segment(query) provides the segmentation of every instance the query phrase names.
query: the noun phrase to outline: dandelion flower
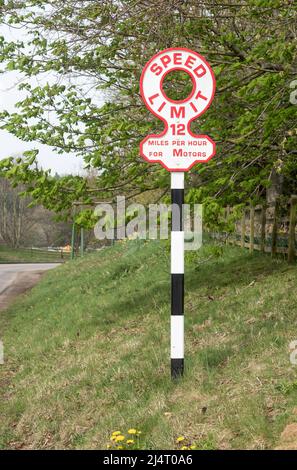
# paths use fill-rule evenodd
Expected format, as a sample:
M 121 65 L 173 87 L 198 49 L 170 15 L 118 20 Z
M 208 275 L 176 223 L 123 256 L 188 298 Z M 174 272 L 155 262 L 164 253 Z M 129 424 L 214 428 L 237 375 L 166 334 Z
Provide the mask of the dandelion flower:
M 121 431 L 114 431 L 112 434 L 112 436 L 116 436 L 121 435 Z
M 117 449 L 119 450 L 123 450 L 123 446 L 118 446 Z
M 134 444 L 134 440 L 133 439 L 129 439 L 125 442 L 127 442 L 127 444 Z
M 186 439 L 182 436 L 179 436 L 176 440 L 177 443 L 179 443 L 185 440 Z
M 191 450 L 195 450 L 197 448 L 196 445 L 191 445 L 190 448 Z
M 118 435 L 115 437 L 115 441 L 118 442 L 120 442 L 124 440 L 126 438 L 122 435 Z
M 187 446 L 183 446 L 182 445 L 181 450 L 188 450 L 188 447 Z
M 133 428 L 128 430 L 128 434 L 129 434 L 133 435 L 137 433 L 137 430 Z

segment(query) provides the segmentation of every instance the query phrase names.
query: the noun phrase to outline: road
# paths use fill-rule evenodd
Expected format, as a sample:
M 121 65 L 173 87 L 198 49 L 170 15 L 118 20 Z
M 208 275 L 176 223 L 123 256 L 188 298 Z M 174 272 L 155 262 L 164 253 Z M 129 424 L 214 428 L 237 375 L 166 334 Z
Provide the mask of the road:
M 60 264 L 56 263 L 39 263 L 33 264 L 0 264 L 0 310 L 5 307 L 18 295 L 33 287 L 38 281 L 44 272 L 50 269 L 56 268 Z

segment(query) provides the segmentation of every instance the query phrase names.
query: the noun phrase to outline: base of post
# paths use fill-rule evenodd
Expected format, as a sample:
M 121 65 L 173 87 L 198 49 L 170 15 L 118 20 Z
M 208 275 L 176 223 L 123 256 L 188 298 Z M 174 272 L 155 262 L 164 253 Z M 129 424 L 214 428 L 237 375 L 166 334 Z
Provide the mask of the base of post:
M 183 376 L 184 370 L 184 359 L 171 359 L 171 378 L 173 379 L 177 379 Z

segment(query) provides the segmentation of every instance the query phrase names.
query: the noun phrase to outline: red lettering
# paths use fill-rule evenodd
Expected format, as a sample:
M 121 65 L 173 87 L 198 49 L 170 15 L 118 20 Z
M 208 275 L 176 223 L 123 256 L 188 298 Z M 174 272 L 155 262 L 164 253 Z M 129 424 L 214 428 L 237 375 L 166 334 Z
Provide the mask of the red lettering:
M 160 66 L 156 63 L 154 63 L 150 68 L 151 71 L 157 75 L 157 76 L 161 74 L 162 70 L 162 67 Z
M 158 112 L 162 112 L 161 111 L 164 107 L 166 104 L 166 102 L 163 102 L 160 107 L 159 106 Z
M 200 98 L 204 100 L 207 100 L 207 96 L 206 98 L 203 94 L 202 96 L 201 90 L 200 92 L 199 90 L 196 96 L 196 99 Z
M 152 103 L 153 105 L 153 102 L 155 99 L 156 98 L 160 95 L 159 94 L 158 92 L 157 94 L 155 94 L 148 98 L 151 105 Z
M 160 60 L 164 66 L 166 69 L 167 67 L 167 66 L 171 61 L 171 59 L 169 55 L 166 55 L 162 57 L 161 56 Z
M 194 104 L 194 103 L 191 102 L 190 105 L 195 112 L 199 111 L 198 110 Z
M 170 127 L 172 130 L 172 135 L 179 135 L 177 136 L 185 135 L 186 133 L 186 128 L 185 124 L 171 124 Z
M 173 106 L 171 106 L 171 118 L 175 118 L 173 117 L 180 118 L 185 118 L 185 108 L 184 106 L 180 106 L 179 109 L 177 107 Z
M 206 152 L 185 151 L 182 149 L 173 149 L 173 156 L 178 157 L 194 157 L 203 158 L 207 157 Z
M 190 55 L 189 55 L 185 63 L 185 66 L 191 69 L 192 69 L 192 65 L 195 63 L 196 59 L 196 58 Z
M 204 66 L 201 64 L 193 70 L 194 74 L 199 78 L 200 78 L 204 75 L 206 74 L 206 70 Z M 199 71 L 200 69 L 200 73 Z
M 183 151 L 182 149 L 178 149 L 177 151 L 177 149 L 173 149 L 173 156 L 182 157 L 183 155 Z
M 182 54 L 180 53 L 174 53 L 173 58 L 174 56 L 174 64 L 177 65 L 181 65 L 182 63 Z

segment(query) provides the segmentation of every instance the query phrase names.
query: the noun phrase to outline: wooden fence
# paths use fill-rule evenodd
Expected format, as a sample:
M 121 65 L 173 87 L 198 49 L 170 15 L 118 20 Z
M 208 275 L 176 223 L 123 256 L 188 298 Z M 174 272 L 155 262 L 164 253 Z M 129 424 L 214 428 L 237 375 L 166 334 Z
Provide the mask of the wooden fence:
M 269 253 L 274 256 L 278 253 L 285 254 L 289 262 L 294 262 L 297 250 L 296 242 L 297 196 L 293 195 L 285 206 L 281 204 L 279 199 L 276 200 L 273 206 L 266 207 L 261 205 L 246 208 L 242 216 L 241 220 L 236 222 L 234 232 L 228 233 L 210 233 L 212 238 L 223 240 L 228 244 L 236 245 L 243 248 L 247 248 L 252 252 L 256 250 Z M 232 208 L 229 207 L 225 209 L 226 219 L 232 214 Z

